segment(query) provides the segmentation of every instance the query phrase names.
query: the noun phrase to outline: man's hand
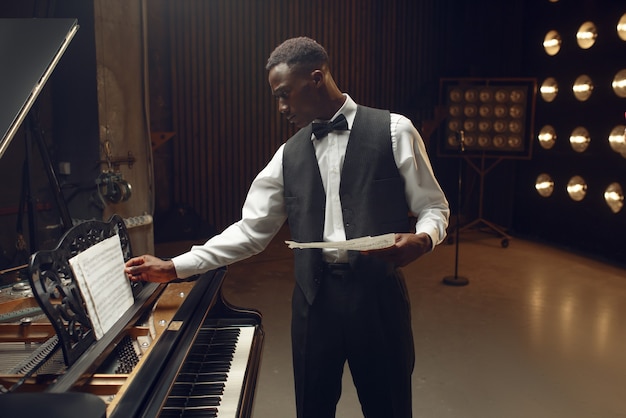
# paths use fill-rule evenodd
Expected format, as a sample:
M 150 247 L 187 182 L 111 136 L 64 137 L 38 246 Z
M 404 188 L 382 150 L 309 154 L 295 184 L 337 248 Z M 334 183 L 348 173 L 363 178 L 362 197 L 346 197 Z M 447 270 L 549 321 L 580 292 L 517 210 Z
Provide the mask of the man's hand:
M 170 260 L 166 261 L 150 255 L 145 255 L 133 258 L 127 261 L 125 267 L 125 272 L 132 281 L 146 281 L 151 282 L 166 283 L 177 278 L 176 272 L 173 262 Z
M 430 251 L 432 247 L 431 237 L 425 233 L 414 234 L 412 233 L 402 233 L 400 234 L 395 234 L 395 244 L 387 248 L 367 251 L 363 251 L 362 254 L 370 255 L 391 263 L 398 267 L 404 267 L 417 259 L 424 254 Z

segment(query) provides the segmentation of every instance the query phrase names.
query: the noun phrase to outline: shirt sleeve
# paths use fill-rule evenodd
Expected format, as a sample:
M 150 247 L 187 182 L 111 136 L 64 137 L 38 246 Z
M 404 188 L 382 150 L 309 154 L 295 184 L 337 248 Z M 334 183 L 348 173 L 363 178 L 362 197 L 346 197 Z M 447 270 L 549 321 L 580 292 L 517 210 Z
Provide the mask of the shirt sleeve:
M 284 202 L 283 164 L 282 163 L 284 143 L 277 151 L 266 167 L 259 173 L 252 183 L 249 190 L 242 209 L 242 218 L 227 228 L 221 233 L 208 240 L 205 244 L 193 246 L 189 251 L 172 259 L 178 278 L 184 278 L 234 263 L 259 253 L 264 250 L 283 225 L 287 217 Z
M 405 181 L 405 194 L 412 215 L 417 218 L 416 233 L 425 232 L 431 237 L 433 248 L 445 239 L 450 212 L 448 202 L 435 176 L 423 141 L 420 134 L 408 118 L 392 113 L 391 118 L 391 134 L 394 157 L 399 170 Z

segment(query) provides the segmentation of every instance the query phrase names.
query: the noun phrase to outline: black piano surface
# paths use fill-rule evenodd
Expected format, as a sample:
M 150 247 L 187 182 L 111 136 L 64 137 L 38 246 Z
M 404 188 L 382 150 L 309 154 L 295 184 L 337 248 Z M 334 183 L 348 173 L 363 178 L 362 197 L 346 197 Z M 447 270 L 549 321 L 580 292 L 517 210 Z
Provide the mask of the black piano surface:
M 185 281 L 163 284 L 146 283 L 134 289 L 135 303 L 117 323 L 99 340 L 86 338 L 86 348 L 76 341 L 69 344 L 57 343 L 56 358 L 49 358 L 23 376 L 0 371 L 0 408 L 25 394 L 28 403 L 33 404 L 32 396 L 42 394 L 41 402 L 48 402 L 57 394 L 61 397 L 74 393 L 92 395 L 106 404 L 106 416 L 110 418 L 169 417 L 248 417 L 251 413 L 264 336 L 259 311 L 232 306 L 223 297 L 222 286 L 227 270 L 222 268 Z M 16 336 L 17 344 L 43 346 L 56 338 L 61 339 L 58 325 L 59 319 L 48 315 L 50 322 L 39 324 L 0 324 L 0 346 Z M 91 230 L 103 227 L 107 232 L 95 240 L 105 239 L 113 231 L 120 235 L 125 259 L 131 256 L 125 228 L 117 217 L 106 223 L 93 220 L 87 229 L 83 226 L 77 235 L 99 236 Z M 35 296 L 44 308 L 52 294 L 42 296 L 36 280 L 31 280 Z M 58 374 L 43 370 L 52 361 L 67 363 Z M 42 266 L 32 262 L 38 257 L 32 256 L 30 265 L 42 270 Z M 34 336 L 42 333 L 49 335 L 39 342 Z M 72 347 L 80 347 L 80 354 L 71 353 Z M 20 416 L 28 416 L 26 404 Z M 53 333 L 51 322 L 58 334 L 48 339 Z M 44 253 L 40 260 L 49 260 Z

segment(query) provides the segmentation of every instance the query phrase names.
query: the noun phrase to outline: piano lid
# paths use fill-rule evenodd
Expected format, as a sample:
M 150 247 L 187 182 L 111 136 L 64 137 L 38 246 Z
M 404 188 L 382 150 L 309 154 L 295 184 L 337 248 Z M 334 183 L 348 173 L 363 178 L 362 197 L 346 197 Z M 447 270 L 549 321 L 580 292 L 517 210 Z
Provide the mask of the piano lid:
M 77 19 L 19 19 L 0 19 L 0 92 L 0 158 L 1 158 L 17 130 L 78 29 Z

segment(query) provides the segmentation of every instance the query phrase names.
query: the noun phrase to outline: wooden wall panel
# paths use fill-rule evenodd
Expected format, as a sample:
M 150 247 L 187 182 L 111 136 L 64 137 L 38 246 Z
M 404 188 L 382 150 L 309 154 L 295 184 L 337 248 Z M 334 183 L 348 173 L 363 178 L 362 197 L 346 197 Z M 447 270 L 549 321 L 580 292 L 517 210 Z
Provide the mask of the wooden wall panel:
M 267 82 L 266 61 L 274 47 L 288 37 L 305 35 L 314 38 L 328 49 L 336 82 L 360 104 L 386 108 L 406 114 L 419 124 L 433 108 L 430 100 L 425 107 L 415 96 L 437 83 L 434 66 L 424 65 L 435 60 L 432 41 L 437 23 L 434 8 L 437 0 L 386 0 L 178 0 L 167 2 L 172 67 L 173 127 L 177 134 L 173 154 L 173 197 L 177 203 L 189 204 L 202 218 L 219 231 L 238 219 L 249 184 L 278 148 L 294 131 L 279 115 Z

